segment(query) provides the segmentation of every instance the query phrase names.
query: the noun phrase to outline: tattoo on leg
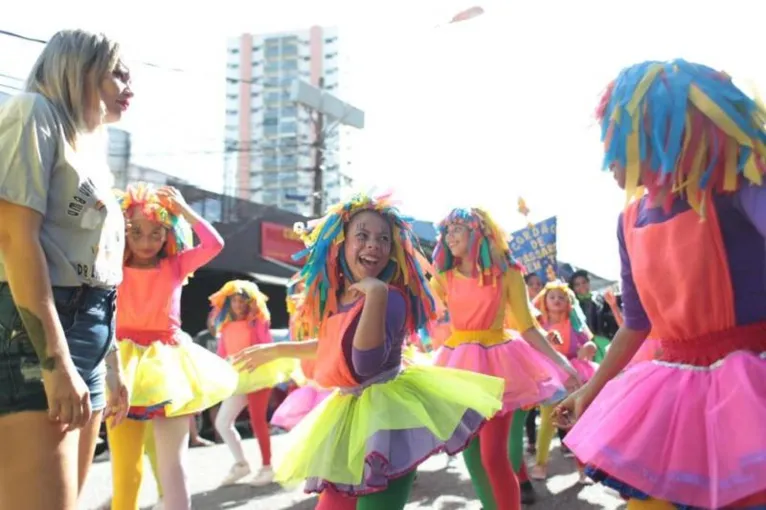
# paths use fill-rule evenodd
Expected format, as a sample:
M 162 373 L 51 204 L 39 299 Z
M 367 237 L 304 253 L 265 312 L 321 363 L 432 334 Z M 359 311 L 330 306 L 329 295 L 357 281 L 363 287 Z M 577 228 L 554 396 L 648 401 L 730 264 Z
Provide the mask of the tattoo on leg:
M 47 354 L 47 341 L 46 336 L 42 322 L 36 315 L 26 308 L 19 307 L 17 308 L 28 337 L 39 358 L 42 369 L 49 371 L 56 369 L 55 358 Z

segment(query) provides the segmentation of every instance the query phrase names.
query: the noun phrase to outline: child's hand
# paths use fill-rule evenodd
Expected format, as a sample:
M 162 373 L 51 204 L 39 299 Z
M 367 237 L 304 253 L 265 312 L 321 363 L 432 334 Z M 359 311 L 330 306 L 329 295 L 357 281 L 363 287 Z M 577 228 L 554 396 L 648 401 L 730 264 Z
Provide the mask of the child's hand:
M 349 290 L 364 295 L 369 295 L 375 293 L 388 293 L 388 288 L 387 284 L 377 278 L 367 277 L 349 287 Z
M 186 207 L 186 203 L 180 192 L 175 188 L 171 186 L 163 186 L 156 191 L 160 204 L 173 214 L 178 214 Z

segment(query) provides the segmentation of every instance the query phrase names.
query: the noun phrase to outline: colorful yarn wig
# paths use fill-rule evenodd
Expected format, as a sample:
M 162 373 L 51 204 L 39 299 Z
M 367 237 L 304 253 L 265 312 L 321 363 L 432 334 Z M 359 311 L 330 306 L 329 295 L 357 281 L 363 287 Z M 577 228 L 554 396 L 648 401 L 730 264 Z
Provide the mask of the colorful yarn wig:
M 193 247 L 193 232 L 191 226 L 184 218 L 168 210 L 161 202 L 154 188 L 149 184 L 141 182 L 134 184 L 128 185 L 125 191 L 117 190 L 115 192 L 126 220 L 129 221 L 133 214 L 138 210 L 149 220 L 159 223 L 168 230 L 167 241 L 160 255 L 168 257 L 173 256 Z M 126 260 L 129 252 L 126 249 Z
M 549 321 L 549 313 L 547 308 L 546 297 L 548 293 L 554 290 L 558 290 L 564 293 L 568 299 L 568 313 L 570 322 L 573 329 L 578 333 L 587 332 L 589 337 L 592 336 L 588 330 L 587 323 L 584 313 L 580 307 L 578 299 L 567 283 L 560 280 L 556 280 L 547 283 L 541 292 L 533 299 L 532 303 L 536 310 L 539 311 L 545 321 Z
M 237 295 L 245 297 L 249 305 L 249 312 L 247 320 L 270 321 L 270 313 L 266 304 L 268 300 L 267 296 L 260 291 L 257 285 L 253 282 L 245 280 L 233 280 L 228 282 L 218 291 L 210 296 L 209 299 L 212 307 L 215 311 L 215 316 L 214 323 L 216 331 L 220 332 L 221 328 L 228 322 L 236 320 L 231 308 L 231 298 Z
M 473 264 L 474 271 L 473 276 L 479 278 L 480 285 L 484 285 L 487 279 L 491 279 L 493 284 L 511 268 L 523 270 L 522 266 L 511 255 L 509 244 L 509 237 L 495 222 L 487 212 L 479 208 L 465 209 L 458 208 L 451 211 L 447 217 L 438 224 L 438 236 L 433 255 L 434 266 L 437 272 L 442 273 L 454 268 L 459 262 L 459 258 L 454 257 L 446 244 L 447 230 L 450 225 L 463 225 L 469 229 L 469 257 Z
M 694 210 L 704 215 L 705 204 L 710 193 L 735 192 L 746 181 L 761 186 L 766 172 L 766 111 L 760 102 L 751 99 L 735 86 L 728 75 L 705 66 L 678 59 L 668 62 L 648 61 L 624 69 L 608 87 L 597 110 L 605 149 L 604 168 L 610 168 L 616 164 L 625 169 L 628 199 L 641 193 L 643 185 L 652 197 L 662 191 L 669 191 L 664 206 L 669 208 L 675 196 L 683 196 Z
M 347 201 L 331 207 L 325 216 L 311 225 L 309 229 L 302 225 L 296 225 L 296 231 L 302 235 L 307 248 L 293 256 L 296 261 L 306 257 L 305 263 L 296 280 L 305 285 L 297 309 L 297 318 L 311 337 L 315 337 L 323 320 L 338 310 L 338 292 L 342 290 L 344 281 L 354 281 L 343 252 L 343 245 L 345 238 L 345 228 L 353 216 L 362 211 L 375 211 L 387 220 L 392 230 L 392 242 L 390 260 L 378 278 L 401 291 L 404 295 L 407 305 L 406 333 L 412 333 L 434 317 L 435 303 L 424 274 L 424 268 L 429 264 L 420 250 L 417 238 L 413 232 L 410 219 L 403 216 L 393 204 L 389 194 L 373 197 L 359 193 Z

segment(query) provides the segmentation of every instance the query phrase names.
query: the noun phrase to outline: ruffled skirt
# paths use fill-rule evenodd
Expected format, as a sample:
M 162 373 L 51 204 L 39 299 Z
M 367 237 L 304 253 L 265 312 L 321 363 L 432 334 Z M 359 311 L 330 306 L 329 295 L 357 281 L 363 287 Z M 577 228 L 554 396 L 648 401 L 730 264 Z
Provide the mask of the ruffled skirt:
M 320 492 L 329 486 L 349 495 L 360 495 L 385 490 L 389 481 L 410 472 L 429 457 L 442 451 L 454 454 L 466 447 L 484 422 L 500 411 L 504 380 L 474 373 L 436 367 L 413 365 L 407 368 L 382 374 L 362 386 L 347 390 L 336 390 L 297 425 L 290 434 L 291 448 L 276 465 L 276 481 L 289 486 L 306 479 L 306 492 Z
M 501 378 L 505 381 L 505 391 L 503 397 L 503 412 L 511 412 L 519 409 L 532 407 L 538 404 L 547 404 L 556 402 L 566 395 L 559 369 L 550 361 L 534 349 L 521 338 L 516 337 L 495 345 L 488 346 L 478 343 L 463 343 L 454 348 L 444 345 L 436 353 L 434 363 L 437 366 L 460 369 Z
M 567 436 L 565 443 L 587 467 L 593 478 L 620 491 L 624 496 L 642 499 L 649 497 L 675 503 L 680 508 L 719 509 L 766 489 L 766 355 L 738 350 L 708 368 L 660 361 L 638 363 L 610 382 L 602 391 Z M 761 505 L 740 508 L 766 508 Z
M 140 345 L 128 339 L 117 340 L 123 373 L 131 395 L 128 417 L 140 420 L 163 416 L 170 417 L 189 415 L 200 412 L 222 401 L 232 395 L 237 387 L 239 375 L 227 361 L 193 342 L 189 336 L 179 331 L 173 344 L 158 340 L 147 345 Z

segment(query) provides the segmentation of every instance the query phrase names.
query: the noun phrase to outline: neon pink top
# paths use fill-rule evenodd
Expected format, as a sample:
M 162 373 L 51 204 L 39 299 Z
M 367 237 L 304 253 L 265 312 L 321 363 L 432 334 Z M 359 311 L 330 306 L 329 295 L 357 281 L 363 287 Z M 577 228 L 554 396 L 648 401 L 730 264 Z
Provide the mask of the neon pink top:
M 200 240 L 200 244 L 175 256 L 162 259 L 157 267 L 146 269 L 124 267 L 124 278 L 117 291 L 117 338 L 130 340 L 141 345 L 146 345 L 157 340 L 167 343 L 176 343 L 176 335 L 181 331 L 180 306 L 183 283 L 187 276 L 206 264 L 222 251 L 224 244 L 223 240 L 214 228 L 207 222 L 200 220 L 192 228 Z
M 222 326 L 217 348 L 217 354 L 224 358 L 230 355 L 234 355 L 248 347 L 259 344 L 271 343 L 273 340 L 270 331 L 270 322 L 261 320 L 238 320 L 236 321 L 229 321 Z

